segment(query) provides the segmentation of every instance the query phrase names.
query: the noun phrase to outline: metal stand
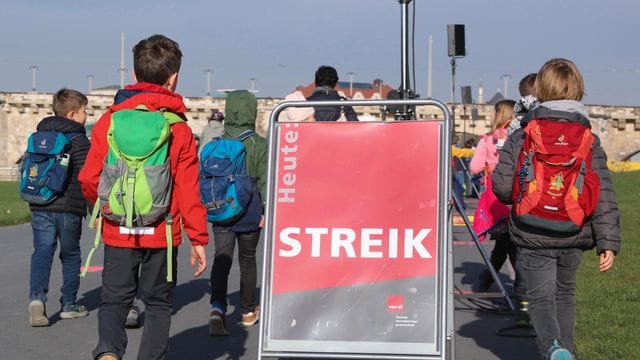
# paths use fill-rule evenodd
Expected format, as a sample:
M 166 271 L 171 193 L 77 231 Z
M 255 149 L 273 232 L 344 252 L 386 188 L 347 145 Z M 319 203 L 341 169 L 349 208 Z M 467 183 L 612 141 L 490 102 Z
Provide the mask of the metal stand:
M 451 115 L 453 124 L 452 127 L 452 137 L 454 133 L 455 135 L 455 128 L 456 124 L 455 117 L 455 108 L 456 104 L 455 97 L 455 78 L 456 62 L 456 58 L 457 57 L 453 56 L 450 61 L 451 65 L 452 81 L 452 98 Z
M 465 175 L 469 180 L 469 182 L 473 190 L 476 194 L 479 199 L 480 197 L 480 192 L 476 187 L 472 180 L 474 180 L 473 179 L 467 167 L 462 158 L 460 158 L 460 161 L 456 163 L 461 165 L 463 169 L 463 171 Z
M 454 192 L 453 194 L 453 198 L 456 209 L 463 219 L 468 230 L 477 248 L 493 279 L 498 286 L 500 291 L 498 294 L 502 295 L 512 311 L 517 309 L 511 300 L 502 282 L 499 278 L 497 272 L 491 263 L 488 255 L 480 243 L 479 238 L 473 230 L 472 226 L 465 213 L 460 200 Z M 482 294 L 455 294 L 455 298 L 488 298 L 495 297 L 495 293 L 486 293 Z

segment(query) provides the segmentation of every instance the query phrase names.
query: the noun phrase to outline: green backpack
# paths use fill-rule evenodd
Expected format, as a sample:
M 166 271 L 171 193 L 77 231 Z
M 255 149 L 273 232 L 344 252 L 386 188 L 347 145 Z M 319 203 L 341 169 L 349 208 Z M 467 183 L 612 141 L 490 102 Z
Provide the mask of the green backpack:
M 96 224 L 95 219 L 100 216 L 122 226 L 129 228 L 153 225 L 164 218 L 166 222 L 167 254 L 167 281 L 172 281 L 172 221 L 169 211 L 173 181 L 171 177 L 169 154 L 170 125 L 184 120 L 174 113 L 163 110 L 152 112 L 142 105 L 134 109 L 122 110 L 113 113 L 107 134 L 108 150 L 98 187 L 98 199 L 95 204 L 90 224 Z M 102 221 L 97 221 L 96 239 L 94 245 L 88 256 L 82 275 L 84 278 L 94 251 L 99 246 Z

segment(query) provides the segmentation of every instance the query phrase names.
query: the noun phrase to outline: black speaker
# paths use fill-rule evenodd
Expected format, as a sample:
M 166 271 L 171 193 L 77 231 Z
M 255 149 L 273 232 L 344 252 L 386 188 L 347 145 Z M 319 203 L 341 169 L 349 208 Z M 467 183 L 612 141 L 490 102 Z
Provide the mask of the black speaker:
M 479 119 L 479 113 L 477 108 L 472 108 L 471 111 L 471 120 L 473 120 L 474 121 Z
M 465 37 L 465 26 L 461 24 L 447 24 L 448 42 L 448 57 L 462 57 L 466 56 Z
M 461 89 L 461 95 L 462 103 L 465 104 L 472 104 L 473 102 L 471 92 L 471 86 L 462 86 Z

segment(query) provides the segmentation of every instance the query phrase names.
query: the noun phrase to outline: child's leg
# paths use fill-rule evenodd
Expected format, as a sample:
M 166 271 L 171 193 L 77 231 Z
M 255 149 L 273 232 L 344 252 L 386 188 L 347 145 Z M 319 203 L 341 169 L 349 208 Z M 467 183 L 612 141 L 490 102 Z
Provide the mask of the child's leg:
M 223 312 L 226 312 L 227 300 L 228 278 L 233 261 L 233 256 L 236 238 L 236 233 L 228 231 L 215 231 L 213 237 L 215 248 L 214 260 L 211 271 L 211 291 L 212 293 L 210 303 L 214 306 L 219 306 L 224 307 Z
M 574 338 L 576 305 L 575 294 L 576 276 L 577 270 L 581 261 L 583 251 L 580 249 L 563 249 L 558 259 L 557 280 L 557 314 L 561 336 L 560 340 L 563 346 L 573 353 L 574 350 Z
M 53 258 L 57 245 L 57 232 L 55 222 L 55 213 L 43 212 L 32 212 L 32 219 L 31 223 L 33 232 L 33 241 L 34 251 L 31 258 L 30 285 L 30 300 L 40 300 L 46 304 L 51 269 Z
M 552 346 L 554 339 L 559 340 L 561 335 L 557 317 L 556 296 L 556 269 L 557 255 L 560 251 L 556 249 L 530 249 L 518 247 L 518 256 L 521 256 L 522 262 L 523 275 L 526 285 L 529 302 L 529 314 L 534 326 L 538 342 L 538 349 L 540 354 L 546 354 L 549 348 Z
M 104 245 L 104 266 L 102 274 L 102 302 L 98 314 L 98 325 L 99 339 L 97 347 L 93 350 L 93 355 L 96 359 L 100 354 L 110 352 L 116 354 L 121 360 L 125 353 L 127 342 L 127 337 L 125 329 L 126 316 L 137 292 L 138 280 L 138 270 L 145 250 L 122 248 L 117 248 Z
M 254 312 L 256 305 L 255 296 L 257 280 L 256 250 L 260 236 L 260 230 L 248 233 L 238 233 L 238 244 L 239 252 L 238 256 L 241 275 L 240 287 L 241 303 L 241 312 L 245 314 L 250 312 Z
M 60 243 L 60 252 L 59 256 L 62 264 L 63 284 L 61 290 L 61 303 L 63 306 L 68 305 L 75 305 L 80 282 L 79 278 L 81 262 L 81 255 L 79 242 L 81 234 L 82 220 L 80 216 L 68 213 L 59 214 L 58 224 Z
M 522 273 L 522 265 L 520 261 L 518 261 L 517 254 L 517 249 L 515 244 L 507 237 L 505 241 L 506 250 L 511 264 L 514 270 L 515 276 L 513 285 L 514 291 L 514 295 L 518 300 L 522 300 L 526 299 L 526 290 Z
M 142 300 L 145 305 L 145 322 L 140 347 L 138 354 L 138 359 L 164 359 L 167 354 L 171 320 L 174 283 L 166 281 L 167 267 L 167 263 L 166 259 L 167 253 L 166 249 L 147 249 L 143 258 L 141 266 L 140 279 L 140 286 L 142 290 Z M 177 268 L 176 260 L 177 256 L 177 248 L 173 248 L 173 269 Z

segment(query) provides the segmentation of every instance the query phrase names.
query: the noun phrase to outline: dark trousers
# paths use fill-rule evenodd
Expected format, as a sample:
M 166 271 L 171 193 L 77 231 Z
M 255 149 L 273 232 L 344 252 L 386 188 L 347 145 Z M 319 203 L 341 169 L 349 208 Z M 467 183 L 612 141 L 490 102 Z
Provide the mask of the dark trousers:
M 523 273 L 527 286 L 527 292 L 529 299 L 529 314 L 534 326 L 537 337 L 539 353 L 544 357 L 554 340 L 558 340 L 561 345 L 572 352 L 574 351 L 574 338 L 576 303 L 575 295 L 576 275 L 581 259 L 583 250 L 575 248 L 561 249 L 530 249 L 518 247 L 518 254 L 522 260 Z
M 166 278 L 167 272 L 166 249 L 135 249 L 110 247 L 105 245 L 104 264 L 102 275 L 102 301 L 98 314 L 98 322 L 99 342 L 93 353 L 94 358 L 105 352 L 115 353 L 121 360 L 124 356 L 128 340 L 125 330 L 126 317 L 140 287 L 142 300 L 145 305 L 145 322 L 140 346 L 137 359 L 146 360 L 166 359 L 172 310 L 173 283 L 167 282 Z M 174 281 L 176 277 L 176 267 L 177 248 L 173 248 L 173 257 Z
M 256 301 L 257 270 L 256 259 L 256 250 L 260 235 L 260 230 L 251 232 L 214 231 L 215 254 L 211 274 L 211 304 L 215 306 L 221 306 L 226 312 L 229 273 L 233 262 L 234 247 L 237 239 L 238 245 L 238 257 L 241 277 L 240 284 L 241 310 L 243 314 L 255 311 Z

